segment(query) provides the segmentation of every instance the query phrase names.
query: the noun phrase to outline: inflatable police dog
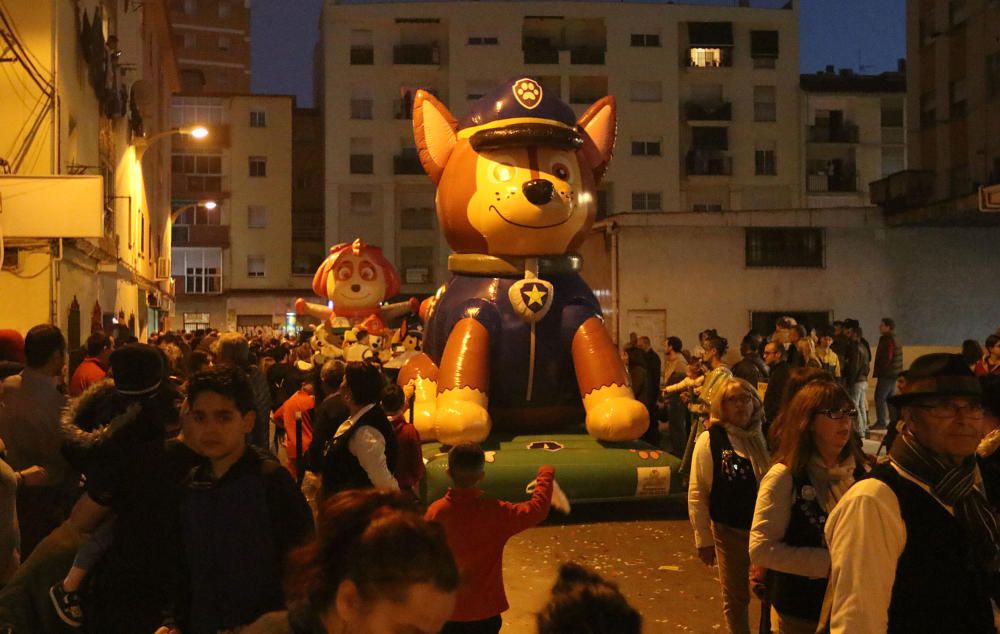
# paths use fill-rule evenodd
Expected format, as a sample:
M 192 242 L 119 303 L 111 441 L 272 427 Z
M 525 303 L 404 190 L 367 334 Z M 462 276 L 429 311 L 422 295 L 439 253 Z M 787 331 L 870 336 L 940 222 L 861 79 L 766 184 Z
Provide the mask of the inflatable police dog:
M 579 274 L 581 259 L 573 253 L 592 225 L 596 208 L 596 186 L 611 157 L 616 131 L 615 101 L 610 97 L 601 98 L 577 121 L 571 108 L 531 78 L 507 82 L 472 105 L 472 111 L 459 123 L 432 94 L 418 90 L 414 103 L 413 127 L 422 166 L 437 186 L 437 214 L 453 252 L 448 263 L 454 277 L 425 306 L 424 354 L 414 359 L 402 370 L 398 382 L 415 386 L 415 422 L 423 439 L 449 444 L 485 440 L 493 427 L 523 433 L 544 432 L 585 421 L 588 432 L 601 441 L 636 440 L 648 426 L 648 410 L 633 397 L 626 371 L 604 325 L 597 300 Z

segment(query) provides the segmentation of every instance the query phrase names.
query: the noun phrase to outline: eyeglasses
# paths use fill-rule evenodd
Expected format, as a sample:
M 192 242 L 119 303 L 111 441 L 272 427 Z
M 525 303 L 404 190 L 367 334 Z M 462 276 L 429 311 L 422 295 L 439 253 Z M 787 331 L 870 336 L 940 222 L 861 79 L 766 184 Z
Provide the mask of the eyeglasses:
M 960 404 L 949 401 L 929 404 L 913 404 L 912 406 L 929 411 L 934 416 L 938 418 L 947 419 L 955 418 L 960 412 L 966 417 L 972 419 L 979 419 L 983 417 L 984 413 L 983 405 L 970 403 Z
M 837 410 L 831 409 L 817 410 L 814 415 L 823 415 L 835 420 L 840 420 L 846 417 L 855 418 L 858 416 L 858 409 L 838 409 Z

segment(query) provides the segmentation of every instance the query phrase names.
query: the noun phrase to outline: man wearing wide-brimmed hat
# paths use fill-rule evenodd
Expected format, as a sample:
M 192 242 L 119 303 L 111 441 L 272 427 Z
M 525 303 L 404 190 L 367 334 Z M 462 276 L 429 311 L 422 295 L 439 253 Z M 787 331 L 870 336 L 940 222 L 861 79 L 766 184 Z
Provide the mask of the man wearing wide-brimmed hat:
M 983 415 L 980 384 L 959 355 L 937 353 L 918 357 L 906 373 L 906 390 L 890 400 L 900 408 L 899 434 L 890 451 L 890 461 L 876 468 L 869 479 L 861 481 L 848 491 L 829 517 L 825 530 L 832 563 L 828 597 L 831 632 L 897 632 L 911 634 L 936 632 L 995 633 L 988 582 L 1000 566 L 1000 520 L 985 496 L 974 453 L 982 435 Z

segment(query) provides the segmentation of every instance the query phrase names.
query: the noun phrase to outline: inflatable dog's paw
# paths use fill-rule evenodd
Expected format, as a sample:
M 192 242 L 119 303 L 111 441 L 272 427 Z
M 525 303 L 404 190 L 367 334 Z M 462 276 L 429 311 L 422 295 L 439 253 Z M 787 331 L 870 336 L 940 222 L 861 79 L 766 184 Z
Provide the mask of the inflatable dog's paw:
M 486 406 L 486 397 L 482 392 L 468 388 L 443 391 L 438 397 L 434 423 L 437 440 L 445 445 L 453 445 L 465 442 L 483 442 L 490 433 L 492 424 Z
M 631 396 L 631 389 L 624 387 L 610 393 L 589 395 L 585 400 L 586 416 L 586 427 L 590 435 L 600 440 L 609 441 L 623 441 L 636 439 L 645 432 L 649 424 L 649 413 L 645 406 Z M 617 386 L 596 391 L 612 390 Z M 625 391 L 629 393 L 615 393 Z

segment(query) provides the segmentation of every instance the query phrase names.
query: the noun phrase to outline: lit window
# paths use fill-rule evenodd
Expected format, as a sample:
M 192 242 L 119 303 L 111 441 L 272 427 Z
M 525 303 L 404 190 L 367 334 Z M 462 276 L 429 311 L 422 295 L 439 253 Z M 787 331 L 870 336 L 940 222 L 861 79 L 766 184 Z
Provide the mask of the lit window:
M 705 68 L 716 68 L 722 66 L 722 48 L 691 48 L 689 51 L 689 65 L 694 67 Z

